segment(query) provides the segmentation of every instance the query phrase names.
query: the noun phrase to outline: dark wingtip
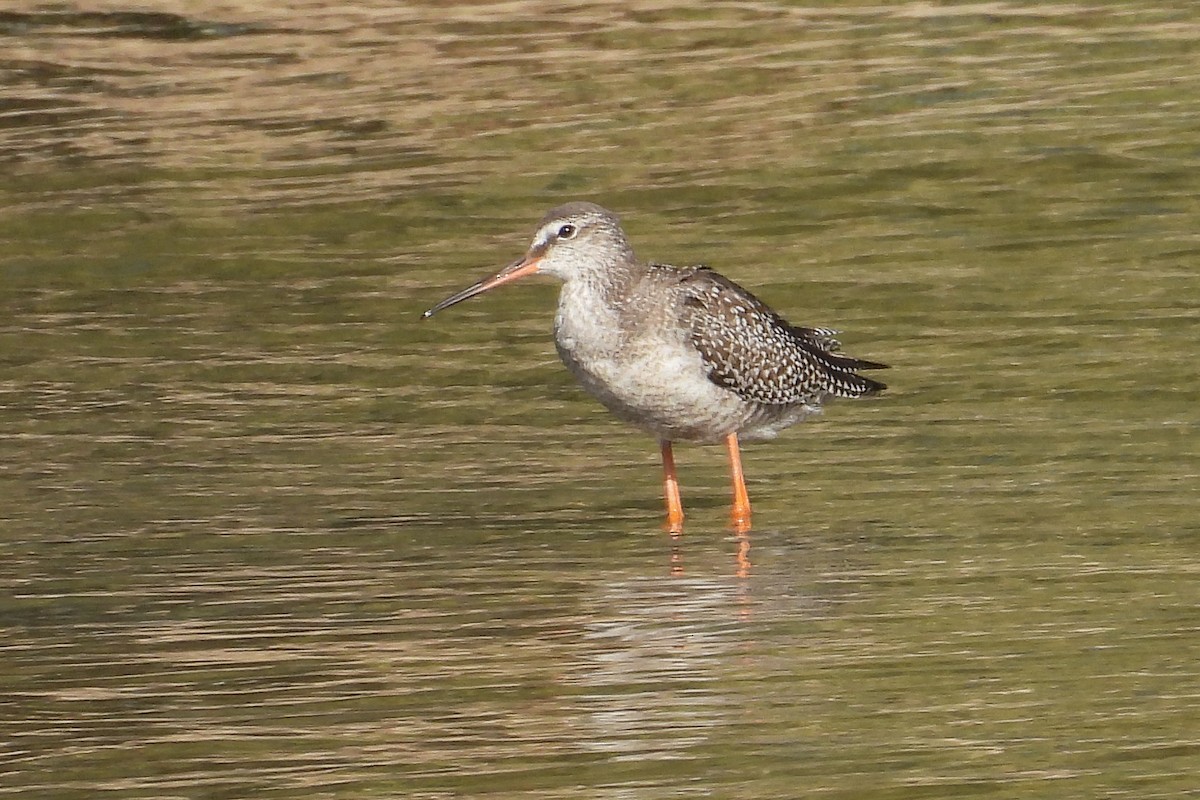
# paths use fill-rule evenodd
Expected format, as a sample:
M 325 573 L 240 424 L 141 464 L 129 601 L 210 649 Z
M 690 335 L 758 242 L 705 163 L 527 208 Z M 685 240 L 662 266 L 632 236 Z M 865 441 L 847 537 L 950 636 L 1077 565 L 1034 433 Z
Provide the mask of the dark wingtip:
M 888 389 L 887 384 L 867 378 L 861 376 L 857 376 L 865 385 L 864 395 L 870 396 L 878 394 Z

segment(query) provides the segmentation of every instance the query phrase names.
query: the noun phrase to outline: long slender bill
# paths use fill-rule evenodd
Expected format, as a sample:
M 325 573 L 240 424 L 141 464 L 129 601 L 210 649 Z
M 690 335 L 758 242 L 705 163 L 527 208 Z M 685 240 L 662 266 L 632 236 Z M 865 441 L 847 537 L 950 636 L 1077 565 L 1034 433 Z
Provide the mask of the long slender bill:
M 421 318 L 426 319 L 439 311 L 497 287 L 518 279 L 524 276 L 536 273 L 542 256 L 530 253 L 510 264 L 495 274 L 485 278 L 450 296 L 423 313 Z

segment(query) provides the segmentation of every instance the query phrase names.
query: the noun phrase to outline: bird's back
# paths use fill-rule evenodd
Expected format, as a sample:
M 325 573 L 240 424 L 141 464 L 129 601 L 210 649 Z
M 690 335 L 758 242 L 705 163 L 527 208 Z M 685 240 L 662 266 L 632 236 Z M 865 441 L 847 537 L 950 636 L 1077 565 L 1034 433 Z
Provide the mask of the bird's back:
M 748 401 L 771 406 L 818 405 L 827 397 L 857 397 L 875 394 L 886 388 L 885 384 L 858 374 L 859 370 L 886 368 L 883 364 L 843 355 L 831 329 L 793 326 L 743 287 L 705 267 L 677 271 L 683 298 L 682 313 L 692 344 L 702 356 L 710 380 Z

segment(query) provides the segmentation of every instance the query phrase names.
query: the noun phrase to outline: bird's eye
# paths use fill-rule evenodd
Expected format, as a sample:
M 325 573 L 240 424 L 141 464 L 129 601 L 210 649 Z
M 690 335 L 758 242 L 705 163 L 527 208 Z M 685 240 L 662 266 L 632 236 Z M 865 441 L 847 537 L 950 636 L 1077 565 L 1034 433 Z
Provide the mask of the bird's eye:
M 561 240 L 568 240 L 573 238 L 577 235 L 577 230 L 576 226 L 569 224 L 564 224 L 557 230 L 557 238 Z

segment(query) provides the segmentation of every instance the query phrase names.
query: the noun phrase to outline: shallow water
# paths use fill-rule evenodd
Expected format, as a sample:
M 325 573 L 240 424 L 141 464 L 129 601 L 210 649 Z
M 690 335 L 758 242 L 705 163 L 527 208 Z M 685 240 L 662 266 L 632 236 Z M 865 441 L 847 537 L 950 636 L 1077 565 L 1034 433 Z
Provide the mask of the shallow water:
M 0 793 L 46 797 L 737 797 L 1181 797 L 1197 791 L 1199 446 L 1195 428 L 1200 85 L 1200 13 L 1145 4 L 576 4 L 286 4 L 261 13 L 239 4 L 192 4 L 149 15 L 105 2 L 0 12 L 0 165 L 0 495 Z M 741 538 L 726 530 L 728 484 L 720 448 L 677 447 L 689 530 L 680 538 L 663 534 L 657 447 L 576 390 L 550 343 L 553 285 L 514 285 L 419 323 L 419 311 L 519 254 L 545 208 L 581 196 L 618 209 L 643 257 L 717 267 L 799 323 L 839 327 L 848 352 L 893 364 L 884 397 L 845 404 L 744 453 L 757 527 Z

